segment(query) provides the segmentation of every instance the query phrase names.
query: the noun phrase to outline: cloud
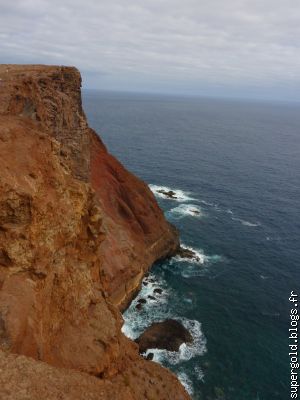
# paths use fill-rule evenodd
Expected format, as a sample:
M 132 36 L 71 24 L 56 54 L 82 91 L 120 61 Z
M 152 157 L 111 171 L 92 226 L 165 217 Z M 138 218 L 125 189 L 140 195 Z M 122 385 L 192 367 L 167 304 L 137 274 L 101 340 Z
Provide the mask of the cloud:
M 86 86 L 105 89 L 165 91 L 199 94 L 252 94 L 291 98 L 300 97 L 300 7 L 296 0 L 211 0 L 207 3 L 203 0 L 96 0 L 17 0 L 10 2 L 0 0 L 0 62 L 41 63 L 76 65 L 82 72 Z

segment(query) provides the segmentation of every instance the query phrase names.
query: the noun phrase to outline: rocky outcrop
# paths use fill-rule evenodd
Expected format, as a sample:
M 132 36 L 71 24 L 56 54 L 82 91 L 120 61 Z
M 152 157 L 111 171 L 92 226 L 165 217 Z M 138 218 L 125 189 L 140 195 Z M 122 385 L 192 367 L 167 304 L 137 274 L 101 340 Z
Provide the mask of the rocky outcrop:
M 132 175 L 115 159 L 109 154 L 97 136 L 88 126 L 81 106 L 80 87 L 80 75 L 75 68 L 60 67 L 0 65 L 0 335 L 0 397 L 15 399 L 61 398 L 86 399 L 188 399 L 187 394 L 174 376 L 166 370 L 139 357 L 137 346 L 121 334 L 122 318 L 119 310 L 126 306 L 138 288 L 145 272 L 156 259 L 173 254 L 178 247 L 178 234 L 165 220 L 152 194 L 145 184 Z
M 145 353 L 149 349 L 163 349 L 171 351 L 178 351 L 181 344 L 186 343 L 191 343 L 193 340 L 192 336 L 188 330 L 179 322 L 176 320 L 170 319 L 160 322 L 155 322 L 142 333 L 136 341 L 139 346 L 140 353 Z
M 176 193 L 175 192 L 171 190 L 168 191 L 161 189 L 156 191 L 159 193 L 162 194 L 167 198 L 172 199 L 177 199 Z
M 176 254 L 178 257 L 185 259 L 190 259 L 195 261 L 198 262 L 200 261 L 200 259 L 196 252 L 190 249 L 180 246 L 177 251 Z

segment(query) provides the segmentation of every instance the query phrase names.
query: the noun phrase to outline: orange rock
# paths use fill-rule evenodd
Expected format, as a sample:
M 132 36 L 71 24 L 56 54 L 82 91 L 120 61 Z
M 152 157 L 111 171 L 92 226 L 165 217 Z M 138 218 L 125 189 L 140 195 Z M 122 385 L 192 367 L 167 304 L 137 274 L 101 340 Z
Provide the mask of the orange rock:
M 174 228 L 168 224 L 148 187 L 124 168 L 105 148 L 101 141 L 88 126 L 81 106 L 80 75 L 76 68 L 60 67 L 0 65 L 0 335 L 0 398 L 15 399 L 63 398 L 68 399 L 188 399 L 188 396 L 174 375 L 156 364 L 140 358 L 136 345 L 121 334 L 122 317 L 119 311 L 127 305 L 138 288 L 145 272 L 155 260 L 172 254 L 178 248 L 178 235 Z M 20 354 L 31 358 L 16 356 L 8 353 Z
M 113 303 L 121 308 L 125 307 L 139 288 L 142 278 L 152 264 L 157 260 L 174 254 L 179 246 L 178 233 L 174 227 L 167 222 L 152 193 L 146 184 L 130 173 L 111 155 L 107 151 L 102 143 L 95 133 L 91 131 L 91 162 L 90 166 L 91 174 L 91 183 L 101 203 L 101 207 L 106 217 L 103 220 L 103 229 L 106 233 L 106 245 L 101 246 L 101 257 L 103 261 L 101 269 L 103 284 Z

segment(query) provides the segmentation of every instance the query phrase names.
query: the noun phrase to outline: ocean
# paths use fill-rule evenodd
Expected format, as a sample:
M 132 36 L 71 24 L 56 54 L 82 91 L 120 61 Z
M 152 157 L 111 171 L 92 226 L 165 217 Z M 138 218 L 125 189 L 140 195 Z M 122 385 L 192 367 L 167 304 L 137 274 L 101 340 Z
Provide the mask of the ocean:
M 182 244 L 194 250 L 199 257 L 192 260 L 176 258 L 155 264 L 139 296 L 146 298 L 156 288 L 162 288 L 162 295 L 156 295 L 156 300 L 148 300 L 142 311 L 135 310 L 137 298 L 124 314 L 124 333 L 135 339 L 151 322 L 171 317 L 180 320 L 191 332 L 194 338 L 193 345 L 182 345 L 178 354 L 155 349 L 154 360 L 170 368 L 181 380 L 194 400 L 281 400 L 290 398 L 289 326 L 291 305 L 288 299 L 292 290 L 300 295 L 299 247 L 300 219 L 300 105 L 260 102 L 197 98 L 186 98 L 152 95 L 84 91 L 83 102 L 90 125 L 98 132 L 110 151 L 129 169 L 149 184 L 168 220 L 179 228 Z M 156 190 L 167 187 L 176 193 L 176 199 L 167 199 Z

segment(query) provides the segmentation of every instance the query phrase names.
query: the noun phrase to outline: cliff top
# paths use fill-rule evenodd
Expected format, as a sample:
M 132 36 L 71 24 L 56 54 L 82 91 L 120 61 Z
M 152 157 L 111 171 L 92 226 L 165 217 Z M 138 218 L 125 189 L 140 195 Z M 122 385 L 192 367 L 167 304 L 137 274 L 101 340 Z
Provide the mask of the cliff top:
M 86 181 L 88 177 L 89 165 L 89 147 L 87 131 L 88 125 L 82 108 L 81 93 L 81 74 L 75 67 L 32 65 L 19 65 L 1 64 L 0 69 L 0 115 L 23 117 L 30 119 L 37 123 L 53 137 L 62 143 L 71 161 L 71 168 L 75 177 Z
M 50 75 L 56 72 L 60 72 L 65 71 L 71 73 L 78 74 L 80 77 L 80 73 L 76 67 L 72 66 L 47 65 L 37 64 L 18 65 L 16 64 L 0 64 L 0 78 L 4 80 L 5 78 L 10 80 L 15 79 L 17 75 L 23 76 L 27 75 L 33 78 L 36 77 L 40 78 L 43 73 L 50 74 Z

